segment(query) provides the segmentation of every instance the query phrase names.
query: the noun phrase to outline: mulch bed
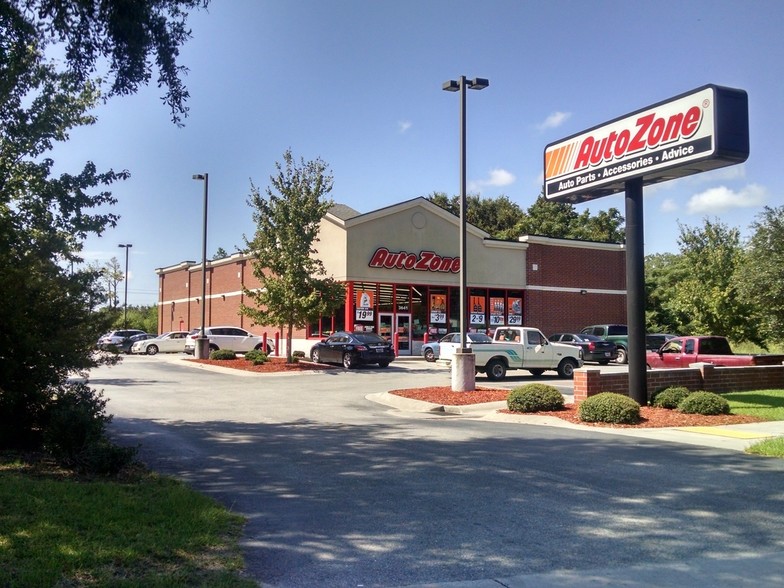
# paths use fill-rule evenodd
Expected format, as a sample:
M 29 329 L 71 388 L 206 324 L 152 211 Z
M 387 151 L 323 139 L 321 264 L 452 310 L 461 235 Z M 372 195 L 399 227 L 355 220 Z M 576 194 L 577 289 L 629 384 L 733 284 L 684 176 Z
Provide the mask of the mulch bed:
M 713 426 L 759 422 L 765 420 L 747 415 L 705 415 L 685 414 L 672 410 L 645 406 L 641 407 L 641 421 L 634 425 L 626 425 L 602 423 L 589 423 L 579 420 L 576 405 L 566 405 L 562 411 L 556 411 L 532 413 L 541 416 L 553 416 L 577 424 L 605 427 L 630 428 L 682 427 L 695 426 Z M 453 392 L 449 386 L 391 390 L 391 394 L 440 405 L 461 406 L 491 402 L 505 401 L 510 391 L 503 389 L 481 388 L 468 392 Z M 187 359 L 192 362 L 260 373 L 299 372 L 316 370 L 343 369 L 339 367 L 302 361 L 287 363 L 285 358 L 272 358 L 264 364 L 255 365 L 241 357 L 231 360 Z M 511 414 L 520 414 L 503 409 L 499 412 Z
M 255 365 L 242 357 L 237 357 L 236 359 L 230 360 L 192 359 L 185 360 L 197 363 L 260 373 L 298 372 L 318 370 L 336 369 L 336 366 L 330 366 L 322 364 L 316 364 L 309 361 L 299 361 L 295 363 L 287 363 L 286 358 L 273 357 L 263 364 Z
M 590 423 L 581 421 L 578 416 L 577 407 L 568 403 L 563 410 L 531 413 L 540 416 L 552 416 L 577 424 L 604 427 L 629 428 L 653 428 L 670 427 L 713 426 L 759 422 L 765 420 L 749 415 L 707 415 L 685 414 L 673 410 L 644 406 L 640 408 L 641 421 L 634 425 L 627 425 L 603 423 Z M 509 390 L 482 388 L 469 392 L 453 392 L 450 387 L 430 387 L 422 388 L 390 391 L 389 393 L 412 399 L 443 405 L 461 406 L 489 402 L 506 401 Z M 522 414 L 503 409 L 499 412 L 510 414 Z

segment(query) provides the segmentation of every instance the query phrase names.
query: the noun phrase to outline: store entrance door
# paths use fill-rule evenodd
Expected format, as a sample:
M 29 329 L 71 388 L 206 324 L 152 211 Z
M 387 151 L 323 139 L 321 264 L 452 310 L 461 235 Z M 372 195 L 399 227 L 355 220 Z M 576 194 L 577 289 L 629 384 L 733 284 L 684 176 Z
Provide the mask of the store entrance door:
M 412 355 L 411 326 L 411 314 L 398 314 L 396 317 L 396 322 L 398 338 L 398 351 L 399 355 Z
M 412 319 L 410 314 L 379 313 L 378 334 L 395 344 L 394 335 L 397 334 L 398 355 L 412 355 L 411 326 Z

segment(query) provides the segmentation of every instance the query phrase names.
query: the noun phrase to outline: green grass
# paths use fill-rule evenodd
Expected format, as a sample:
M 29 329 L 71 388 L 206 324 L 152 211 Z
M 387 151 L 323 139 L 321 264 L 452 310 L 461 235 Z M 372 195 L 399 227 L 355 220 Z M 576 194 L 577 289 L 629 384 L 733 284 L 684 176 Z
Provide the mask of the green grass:
M 17 461 L 0 459 L 0 587 L 47 586 L 75 586 L 170 587 L 179 586 L 250 587 L 256 584 L 239 576 L 244 563 L 237 545 L 244 519 L 227 511 L 214 501 L 189 489 L 185 485 L 167 478 L 144 474 L 131 482 L 77 479 L 54 468 L 32 468 Z
M 736 414 L 746 414 L 762 418 L 766 420 L 784 420 L 784 390 L 773 389 L 744 392 L 726 393 L 721 395 L 729 401 L 731 413 Z M 784 458 L 784 437 L 775 437 L 752 445 L 746 451 L 752 454 L 774 457 Z
M 731 414 L 745 414 L 759 417 L 768 420 L 784 420 L 784 390 L 763 390 L 744 392 L 725 393 L 721 395 L 730 403 Z

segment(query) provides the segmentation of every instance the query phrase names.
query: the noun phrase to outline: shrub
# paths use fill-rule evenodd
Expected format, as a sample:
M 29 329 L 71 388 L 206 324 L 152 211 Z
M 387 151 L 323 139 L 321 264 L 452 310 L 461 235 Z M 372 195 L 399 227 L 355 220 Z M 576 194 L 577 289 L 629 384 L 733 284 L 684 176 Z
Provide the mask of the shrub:
M 679 403 L 677 410 L 682 413 L 693 414 L 709 415 L 730 414 L 730 407 L 728 401 L 719 395 L 711 392 L 702 391 L 698 391 L 689 395 Z
M 534 383 L 513 389 L 509 394 L 507 400 L 507 405 L 510 411 L 528 413 L 542 411 L 550 411 L 563 409 L 564 405 L 564 400 L 562 395 L 557 388 L 549 385 L 537 383 Z
M 682 400 L 686 398 L 690 393 L 687 387 L 672 386 L 654 393 L 650 404 L 655 407 L 670 409 L 676 409 Z
M 214 360 L 232 360 L 236 359 L 236 354 L 233 350 L 227 349 L 218 349 L 210 352 L 209 359 Z
M 258 365 L 266 363 L 269 359 L 266 353 L 260 350 L 254 349 L 246 352 L 244 356 L 246 360 L 250 361 L 254 365 Z
M 111 443 L 106 434 L 106 428 L 113 417 L 104 413 L 106 402 L 102 395 L 83 383 L 66 384 L 54 397 L 52 402 L 47 409 L 43 434 L 43 448 L 61 465 L 87 473 L 106 475 L 116 474 L 134 461 L 137 450 L 133 448 L 124 448 Z
M 292 357 L 296 359 L 300 359 L 300 358 L 304 359 L 306 357 L 306 353 L 304 351 L 300 350 L 296 350 L 292 352 Z
M 640 405 L 631 398 L 617 393 L 605 392 L 589 397 L 580 403 L 578 413 L 580 420 L 587 422 L 602 422 L 620 424 L 634 424 L 640 421 Z

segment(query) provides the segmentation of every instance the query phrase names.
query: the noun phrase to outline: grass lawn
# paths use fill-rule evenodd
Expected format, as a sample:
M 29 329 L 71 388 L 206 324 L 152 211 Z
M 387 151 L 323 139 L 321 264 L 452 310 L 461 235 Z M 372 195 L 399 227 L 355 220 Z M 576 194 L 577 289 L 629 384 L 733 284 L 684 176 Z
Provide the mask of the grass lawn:
M 51 466 L 26 465 L 7 456 L 0 455 L 0 586 L 101 586 L 156 587 L 179 586 L 249 587 L 257 584 L 240 576 L 243 562 L 238 543 L 244 519 L 228 512 L 214 501 L 173 480 L 145 473 L 128 482 L 78 479 Z
M 726 393 L 721 395 L 729 402 L 732 414 L 746 414 L 760 417 L 769 420 L 784 420 L 784 390 L 759 390 L 757 391 Z M 784 438 L 778 437 L 752 445 L 746 452 L 754 454 L 775 457 L 784 458 Z

